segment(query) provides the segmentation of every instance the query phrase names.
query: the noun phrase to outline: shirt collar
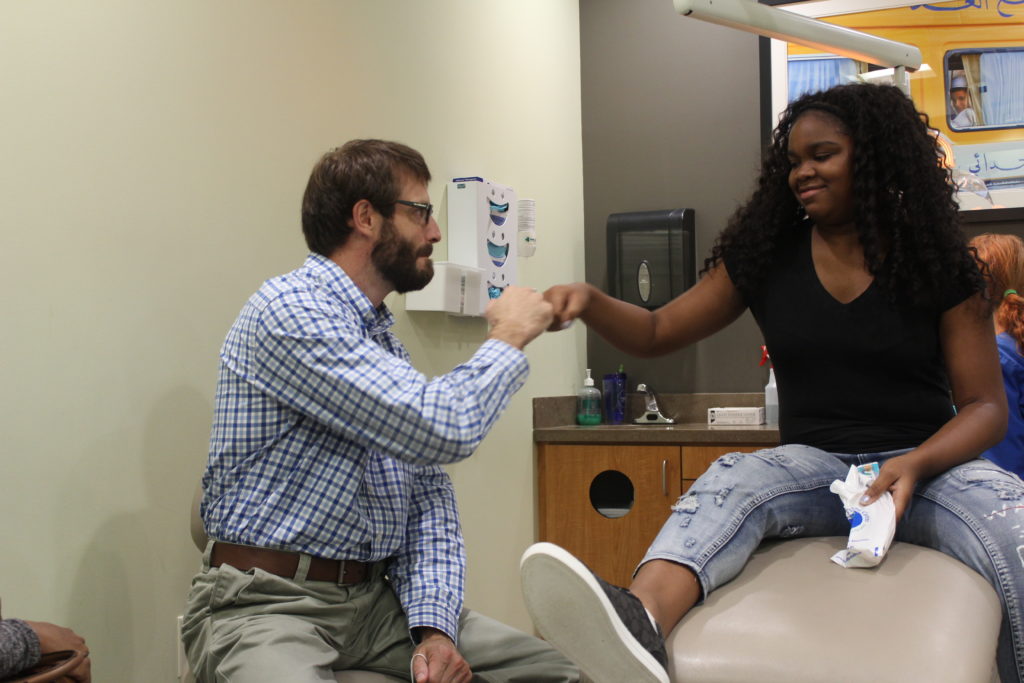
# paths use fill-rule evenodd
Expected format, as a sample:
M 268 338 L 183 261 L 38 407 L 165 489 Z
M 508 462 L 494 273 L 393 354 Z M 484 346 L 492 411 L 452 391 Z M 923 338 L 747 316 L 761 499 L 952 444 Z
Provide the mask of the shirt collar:
M 389 329 L 394 323 L 394 316 L 387 306 L 382 302 L 379 308 L 374 307 L 366 295 L 349 277 L 339 265 L 325 256 L 311 252 L 307 257 L 304 266 L 319 283 L 323 285 L 330 295 L 353 307 L 360 317 L 369 335 L 374 336 Z

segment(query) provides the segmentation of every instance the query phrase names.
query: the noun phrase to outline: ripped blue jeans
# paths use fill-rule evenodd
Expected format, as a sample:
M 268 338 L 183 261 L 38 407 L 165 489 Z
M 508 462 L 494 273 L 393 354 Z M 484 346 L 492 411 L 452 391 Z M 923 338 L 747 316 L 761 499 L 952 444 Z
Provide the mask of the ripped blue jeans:
M 733 453 L 721 456 L 672 508 L 672 513 L 642 560 L 666 559 L 688 567 L 697 575 L 705 595 L 736 577 L 763 539 L 847 535 L 850 527 L 837 496 L 828 490 L 833 479 L 845 479 L 850 465 L 884 461 L 905 451 L 856 455 L 834 454 L 803 445 L 787 445 L 750 453 Z M 997 657 L 1002 683 L 1024 680 L 1024 490 L 1023 481 L 988 461 L 979 459 L 964 463 L 932 479 L 919 482 L 911 504 L 897 525 L 895 539 L 940 550 L 976 570 L 994 586 L 1002 601 L 1003 615 Z

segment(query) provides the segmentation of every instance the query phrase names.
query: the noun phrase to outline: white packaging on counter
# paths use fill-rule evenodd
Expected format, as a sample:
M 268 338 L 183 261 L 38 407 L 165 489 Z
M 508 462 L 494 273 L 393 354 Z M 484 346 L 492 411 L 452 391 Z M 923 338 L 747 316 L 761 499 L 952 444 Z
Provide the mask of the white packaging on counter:
M 745 425 L 749 426 L 765 424 L 765 407 L 714 407 L 708 409 L 708 425 Z
M 829 490 L 839 495 L 851 525 L 847 548 L 834 554 L 831 560 L 844 567 L 870 567 L 878 565 L 884 557 L 892 541 L 895 530 L 895 508 L 891 493 L 887 491 L 866 507 L 860 504 L 860 499 L 879 473 L 878 463 L 870 463 L 862 466 L 851 466 L 845 481 L 834 480 Z

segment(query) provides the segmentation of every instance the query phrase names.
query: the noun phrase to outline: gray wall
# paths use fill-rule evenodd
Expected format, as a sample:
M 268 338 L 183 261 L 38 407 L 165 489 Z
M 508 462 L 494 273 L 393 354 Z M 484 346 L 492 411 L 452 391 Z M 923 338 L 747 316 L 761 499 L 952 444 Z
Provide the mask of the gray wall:
M 695 209 L 698 265 L 702 262 L 735 207 L 750 194 L 758 164 L 760 143 L 758 47 L 757 36 L 676 15 L 671 0 L 580 0 L 585 256 L 587 281 L 607 290 L 605 226 L 608 213 L 687 207 Z M 747 313 L 736 324 L 695 346 L 653 361 L 628 357 L 588 332 L 587 360 L 596 378 L 623 363 L 632 386 L 645 381 L 661 392 L 757 391 L 763 388 L 768 371 L 757 367 L 762 336 Z

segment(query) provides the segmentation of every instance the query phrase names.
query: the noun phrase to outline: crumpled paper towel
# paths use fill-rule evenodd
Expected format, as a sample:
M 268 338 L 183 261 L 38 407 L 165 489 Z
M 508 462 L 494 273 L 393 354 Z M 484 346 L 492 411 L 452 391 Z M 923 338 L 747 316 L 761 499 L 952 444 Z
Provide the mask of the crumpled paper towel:
M 895 508 L 891 493 L 887 491 L 872 503 L 866 506 L 861 505 L 859 501 L 868 487 L 878 475 L 879 469 L 877 462 L 859 466 L 851 466 L 845 481 L 835 479 L 830 486 L 830 491 L 839 495 L 851 525 L 847 548 L 834 554 L 831 560 L 844 567 L 870 567 L 878 565 L 884 557 L 892 541 L 895 530 Z

